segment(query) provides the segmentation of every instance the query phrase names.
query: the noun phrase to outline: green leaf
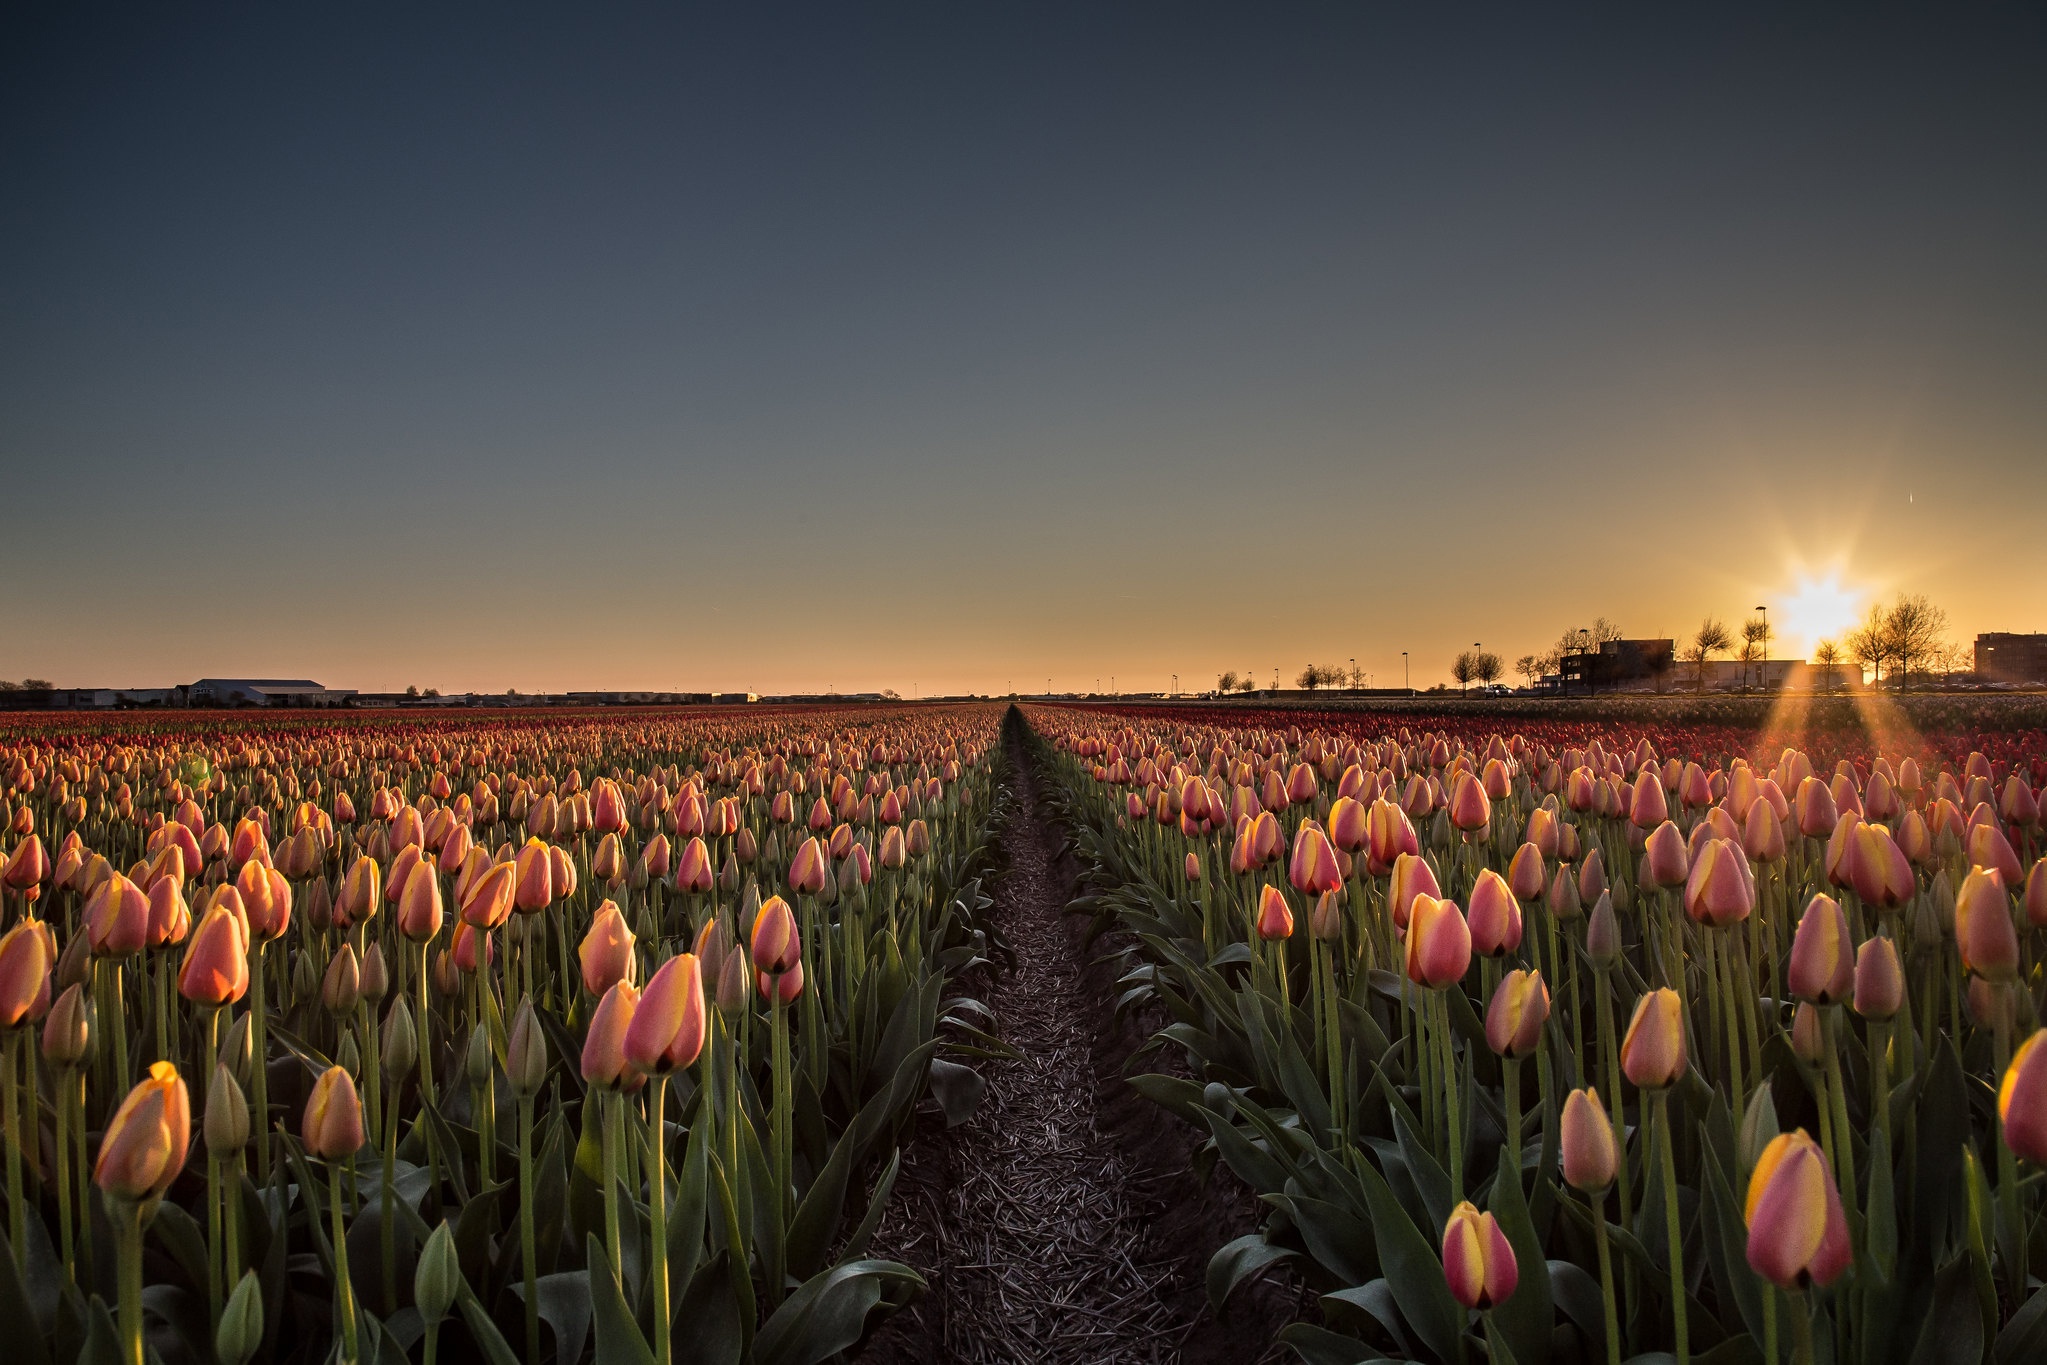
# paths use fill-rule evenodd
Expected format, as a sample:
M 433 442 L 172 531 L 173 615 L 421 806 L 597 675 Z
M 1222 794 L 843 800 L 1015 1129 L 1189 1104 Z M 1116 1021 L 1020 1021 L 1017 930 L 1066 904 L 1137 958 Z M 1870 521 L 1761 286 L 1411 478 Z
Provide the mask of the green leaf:
M 739 1365 L 745 1346 L 745 1330 L 740 1306 L 728 1254 L 720 1253 L 700 1268 L 680 1297 L 672 1339 L 673 1358 L 677 1365 Z
M 1910 1365 L 1980 1365 L 1984 1355 L 1984 1327 L 1967 1254 L 1956 1258 L 1937 1273 L 1932 1311 L 1923 1322 Z
M 586 1275 L 591 1301 L 596 1340 L 594 1365 L 654 1365 L 655 1358 L 625 1302 L 599 1239 L 593 1234 L 587 1238 L 586 1254 L 588 1263 Z
M 1297 1322 L 1288 1325 L 1278 1335 L 1278 1340 L 1293 1349 L 1306 1365 L 1375 1365 L 1380 1358 L 1365 1343 L 1307 1323 Z
M 924 1288 L 924 1280 L 908 1267 L 892 1261 L 864 1260 L 842 1263 L 807 1280 L 769 1318 L 755 1339 L 753 1357 L 757 1365 L 815 1365 L 856 1344 L 862 1335 L 869 1311 L 882 1301 L 885 1289 L 907 1294 Z
M 1191 1124 L 1199 1124 L 1199 1119 L 1195 1111 L 1200 1104 L 1203 1090 L 1201 1085 L 1187 1078 L 1155 1073 L 1149 1073 L 1128 1078 L 1128 1083 L 1148 1100 L 1166 1109 Z
M 844 1134 L 834 1147 L 830 1158 L 803 1196 L 790 1226 L 785 1253 L 789 1272 L 800 1279 L 807 1279 L 822 1269 L 832 1241 L 840 1223 L 850 1174 L 853 1142 L 850 1134 Z
M 977 1108 L 985 1088 L 985 1078 L 969 1067 L 933 1056 L 930 1062 L 929 1082 L 931 1094 L 938 1102 L 945 1116 L 948 1128 L 955 1127 L 967 1120 Z
M 1408 1338 L 1407 1327 L 1388 1282 L 1382 1276 L 1359 1286 L 1343 1289 L 1324 1295 L 1320 1301 L 1326 1315 L 1341 1323 L 1344 1308 L 1361 1311 L 1385 1330 L 1403 1356 L 1412 1356 L 1414 1352 Z
M 1444 1279 L 1438 1253 L 1406 1214 L 1375 1167 L 1361 1162 L 1359 1172 L 1370 1208 L 1381 1265 L 1408 1321 L 1422 1341 L 1441 1359 L 1450 1360 L 1458 1356 L 1467 1315 L 1451 1294 Z
M 555 1339 L 558 1365 L 576 1365 L 587 1343 L 592 1317 L 592 1302 L 587 1271 L 565 1271 L 542 1276 L 536 1281 L 536 1302 L 539 1316 L 552 1329 Z M 524 1278 L 515 1278 L 509 1287 L 523 1302 Z
M 1207 1296 L 1211 1308 L 1216 1314 L 1221 1314 L 1228 1299 L 1242 1284 L 1270 1266 L 1295 1254 L 1290 1249 L 1267 1242 L 1261 1233 L 1253 1233 L 1238 1237 L 1219 1248 L 1208 1261 L 1206 1273 Z
M 1584 1336 L 1596 1357 L 1602 1351 L 1605 1339 L 1604 1301 L 1599 1282 L 1582 1267 L 1568 1261 L 1548 1260 L 1547 1266 L 1550 1279 L 1552 1299 Z
M 1870 1175 L 1866 1209 L 1864 1213 L 1866 1262 L 1879 1282 L 1888 1284 L 1894 1275 L 1898 1250 L 1896 1209 L 1894 1197 L 1892 1160 L 1887 1133 L 1876 1131 L 1871 1134 L 1868 1153 Z
M 2034 1292 L 1998 1335 L 1992 1353 L 1994 1365 L 2019 1365 L 2047 1358 L 2047 1287 Z
M 1555 1318 L 1549 1275 L 1532 1272 L 1545 1264 L 1542 1245 L 1531 1222 L 1517 1164 L 1503 1161 L 1496 1172 L 1489 1208 L 1511 1245 L 1518 1265 L 1530 1268 L 1530 1273 L 1521 1273 L 1515 1292 L 1492 1310 L 1492 1317 L 1518 1365 L 1547 1365 L 1551 1348 L 1551 1334 Z
M 465 1278 L 458 1286 L 457 1301 L 463 1318 L 475 1342 L 491 1365 L 521 1365 L 518 1355 L 513 1351 Z
M 10 1356 L 24 1365 L 49 1365 L 49 1356 L 45 1341 L 46 1333 L 32 1311 L 26 1287 L 15 1261 L 9 1239 L 0 1238 L 0 1338 L 10 1343 Z

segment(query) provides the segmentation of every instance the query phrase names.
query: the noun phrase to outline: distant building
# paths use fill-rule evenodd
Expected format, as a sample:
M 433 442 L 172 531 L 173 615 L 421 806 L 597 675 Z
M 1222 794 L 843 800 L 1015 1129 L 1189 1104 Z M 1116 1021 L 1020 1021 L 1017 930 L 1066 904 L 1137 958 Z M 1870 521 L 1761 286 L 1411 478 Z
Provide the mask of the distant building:
M 311 680 L 244 679 L 203 678 L 191 684 L 187 691 L 191 705 L 225 707 L 250 706 L 337 706 L 347 704 L 355 695 L 354 689 L 331 689 Z
M 1985 681 L 2022 682 L 2047 682 L 2047 634 L 1986 633 L 1976 636 L 1974 648 L 1974 672 Z
M 1602 642 L 1597 650 L 1566 654 L 1559 659 L 1558 687 L 1567 692 L 1616 689 L 1639 690 L 1645 683 L 1661 689 L 1669 684 L 1675 661 L 1674 640 L 1664 639 L 1617 639 Z

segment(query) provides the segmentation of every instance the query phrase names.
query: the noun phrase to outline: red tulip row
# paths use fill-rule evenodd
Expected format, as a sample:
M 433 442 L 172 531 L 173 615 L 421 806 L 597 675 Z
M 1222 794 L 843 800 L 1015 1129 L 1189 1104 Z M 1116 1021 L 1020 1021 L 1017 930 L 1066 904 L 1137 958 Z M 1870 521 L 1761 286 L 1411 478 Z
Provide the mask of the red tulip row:
M 997 711 L 983 707 L 861 712 L 557 714 L 382 724 L 222 717 L 62 728 L 42 722 L 0 734 L 8 845 L 0 862 L 0 1100 L 5 1103 L 8 1231 L 0 1267 L 0 1315 L 17 1303 L 55 1305 L 52 1318 L 14 1325 L 55 1340 L 100 1332 L 139 1365 L 146 1344 L 233 1363 L 333 1350 L 343 1360 L 436 1352 L 446 1318 L 494 1361 L 540 1355 L 546 1326 L 563 1361 L 583 1356 L 594 1320 L 598 1348 L 668 1362 L 679 1334 L 714 1328 L 742 1353 L 809 1361 L 843 1349 L 849 1303 L 897 1304 L 920 1283 L 909 1268 L 863 1256 L 894 1170 L 889 1148 L 924 1089 L 964 1069 L 935 1059 L 978 1055 L 975 1030 L 940 997 L 984 941 L 974 877 L 988 805 Z M 315 1255 L 333 1291 L 324 1315 L 285 1293 L 288 1256 Z M 848 1239 L 840 1213 L 854 1182 L 874 1180 L 874 1207 Z M 190 1075 L 204 1090 L 196 1161 Z
M 1125 931 L 1131 995 L 1161 1009 L 1194 1078 L 1140 1077 L 1140 1088 L 1208 1131 L 1217 1154 L 1279 1211 L 1263 1233 L 1220 1249 L 1210 1279 L 1222 1292 L 1273 1260 L 1292 1260 L 1324 1295 L 1325 1325 L 1295 1324 L 1286 1337 L 1309 1360 L 1462 1356 L 1474 1320 L 1495 1359 L 1599 1358 L 1652 1348 L 1811 1360 L 1823 1340 L 1837 1359 L 1898 1360 L 1955 1329 L 1935 1285 L 1973 1275 L 1986 1293 L 1980 1340 L 2001 1329 L 2018 1352 L 2047 1330 L 2037 1198 L 2017 1163 L 2047 1165 L 2047 1051 L 2036 1044 L 2047 935 L 2038 732 L 2008 736 L 1997 757 L 1925 736 L 1907 753 L 1862 752 L 1821 769 L 1806 751 L 1716 734 L 1708 743 L 1555 723 L 1506 734 L 1404 726 L 1355 712 L 1316 717 L 1031 707 L 1091 874 L 1098 917 Z M 1998 1095 L 1988 1121 L 1971 1121 L 1970 1085 Z M 1416 1241 L 1441 1239 L 1433 1277 L 1417 1270 Z

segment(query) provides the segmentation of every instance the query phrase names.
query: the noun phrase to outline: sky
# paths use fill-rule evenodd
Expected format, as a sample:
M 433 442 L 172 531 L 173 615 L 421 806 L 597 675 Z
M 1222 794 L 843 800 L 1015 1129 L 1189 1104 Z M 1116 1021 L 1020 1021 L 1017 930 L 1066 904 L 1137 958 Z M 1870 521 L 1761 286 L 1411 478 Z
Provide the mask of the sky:
M 1473 642 L 1512 660 L 1603 614 L 1632 635 L 1678 635 L 1770 605 L 1790 652 L 1879 597 L 1922 592 L 1948 610 L 1956 637 L 2047 625 L 2047 12 L 2033 7 L 1486 8 L 1142 5 L 198 7 L 31 4 L 0 15 L 0 674 L 81 686 L 157 686 L 205 676 L 304 676 L 344 688 L 957 691 L 1189 688 L 1352 659 L 1379 684 L 1436 682 Z

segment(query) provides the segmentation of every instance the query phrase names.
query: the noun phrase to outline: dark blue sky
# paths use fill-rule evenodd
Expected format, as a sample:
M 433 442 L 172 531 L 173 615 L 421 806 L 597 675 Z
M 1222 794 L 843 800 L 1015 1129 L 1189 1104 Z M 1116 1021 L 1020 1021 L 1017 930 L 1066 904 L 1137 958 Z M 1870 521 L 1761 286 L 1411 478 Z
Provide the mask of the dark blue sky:
M 306 673 L 340 685 L 990 688 L 1032 677 L 1143 685 L 1335 656 L 1440 670 L 1473 637 L 1516 654 L 1599 612 L 1666 634 L 1831 571 L 1854 592 L 1931 591 L 1965 629 L 2047 628 L 2036 538 L 2047 495 L 2047 27 L 2040 10 L 1580 12 L 1463 9 L 1416 23 L 1354 7 L 656 9 L 208 10 L 31 5 L 0 18 L 0 573 L 0 672 L 117 685 L 240 671 Z

